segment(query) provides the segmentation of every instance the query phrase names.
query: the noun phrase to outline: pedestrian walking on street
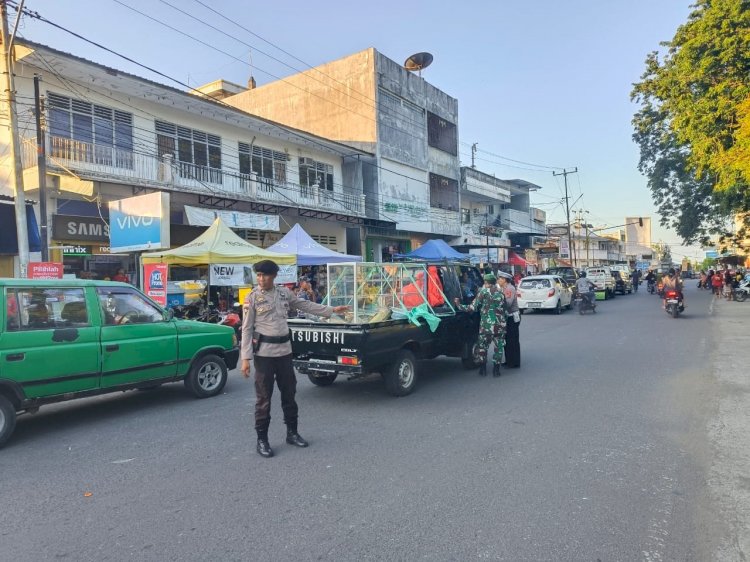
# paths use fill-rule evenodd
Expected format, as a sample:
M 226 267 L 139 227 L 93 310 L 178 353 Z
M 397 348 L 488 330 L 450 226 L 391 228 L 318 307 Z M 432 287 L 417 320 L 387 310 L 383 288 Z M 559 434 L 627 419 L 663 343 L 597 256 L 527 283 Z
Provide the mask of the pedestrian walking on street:
M 487 355 L 490 344 L 494 342 L 495 348 L 493 359 L 493 376 L 499 377 L 503 351 L 506 328 L 506 310 L 504 293 L 497 287 L 497 278 L 493 273 L 483 275 L 484 285 L 479 291 L 473 302 L 469 305 L 463 305 L 458 298 L 454 299 L 457 309 L 465 311 L 480 311 L 480 323 L 477 344 L 477 351 L 480 362 L 479 376 L 487 376 Z
M 511 283 L 512 277 L 507 273 L 498 270 L 497 276 L 498 278 L 498 286 L 503 292 L 506 304 L 507 318 L 505 341 L 505 362 L 502 364 L 508 368 L 519 368 L 521 362 L 520 339 L 520 323 L 521 319 L 520 312 L 517 300 L 517 288 Z
M 263 260 L 254 265 L 258 284 L 246 299 L 243 306 L 242 341 L 241 345 L 242 373 L 245 378 L 250 378 L 252 360 L 255 368 L 255 389 L 256 395 L 255 418 L 255 429 L 257 433 L 257 453 L 266 458 L 274 456 L 268 440 L 271 402 L 275 380 L 281 394 L 281 403 L 287 430 L 287 443 L 300 447 L 307 447 L 308 443 L 298 434 L 298 407 L 295 400 L 296 388 L 296 379 L 293 367 L 289 327 L 287 321 L 289 312 L 298 310 L 325 317 L 348 310 L 347 306 L 330 307 L 299 298 L 287 288 L 273 285 L 280 266 L 270 260 Z

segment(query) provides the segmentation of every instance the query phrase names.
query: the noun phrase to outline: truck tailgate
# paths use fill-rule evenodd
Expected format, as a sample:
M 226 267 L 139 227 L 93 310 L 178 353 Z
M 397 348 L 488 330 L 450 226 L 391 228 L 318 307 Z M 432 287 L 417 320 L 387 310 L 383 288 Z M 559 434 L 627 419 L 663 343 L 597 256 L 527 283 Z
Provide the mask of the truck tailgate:
M 361 373 L 362 353 L 367 333 L 364 327 L 340 325 L 331 325 L 315 323 L 290 323 L 292 349 L 296 367 L 303 371 L 341 372 L 353 374 Z

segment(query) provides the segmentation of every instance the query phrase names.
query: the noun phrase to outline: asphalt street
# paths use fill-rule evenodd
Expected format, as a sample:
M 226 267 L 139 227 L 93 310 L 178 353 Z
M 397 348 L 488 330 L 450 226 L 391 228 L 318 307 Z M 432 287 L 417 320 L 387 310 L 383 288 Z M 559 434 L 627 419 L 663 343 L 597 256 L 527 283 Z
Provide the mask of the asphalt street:
M 457 359 L 424 361 L 416 393 L 399 399 L 387 395 L 378 376 L 319 389 L 302 377 L 299 382 L 300 433 L 312 443 L 307 450 L 285 445 L 278 393 L 274 397 L 270 440 L 277 456 L 267 461 L 256 454 L 252 415 L 254 387 L 234 371 L 223 396 L 195 401 L 176 383 L 153 391 L 119 394 L 46 407 L 34 416 L 21 416 L 14 438 L 0 453 L 0 560 L 371 560 L 646 561 L 710 559 L 718 534 L 706 482 L 711 446 L 705 430 L 713 391 L 707 373 L 714 343 L 709 312 L 711 297 L 689 285 L 686 315 L 674 321 L 661 310 L 658 298 L 642 291 L 600 303 L 597 315 L 526 313 L 521 324 L 522 367 L 493 380 L 462 369 Z

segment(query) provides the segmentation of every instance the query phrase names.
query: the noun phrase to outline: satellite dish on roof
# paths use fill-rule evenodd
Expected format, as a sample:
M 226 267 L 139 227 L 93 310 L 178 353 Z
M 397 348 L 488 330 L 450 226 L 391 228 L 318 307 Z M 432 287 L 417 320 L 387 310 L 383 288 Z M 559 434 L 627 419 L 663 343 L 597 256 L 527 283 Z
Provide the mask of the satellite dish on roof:
M 421 77 L 421 71 L 429 66 L 433 61 L 433 55 L 428 52 L 419 52 L 407 58 L 404 64 L 405 69 L 412 72 L 417 71 Z

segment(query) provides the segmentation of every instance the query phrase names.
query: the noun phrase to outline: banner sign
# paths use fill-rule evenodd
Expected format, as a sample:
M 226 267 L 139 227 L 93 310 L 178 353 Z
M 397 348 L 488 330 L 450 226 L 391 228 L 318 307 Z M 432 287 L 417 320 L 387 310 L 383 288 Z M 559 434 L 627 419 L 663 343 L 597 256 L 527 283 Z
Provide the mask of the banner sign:
M 41 279 L 45 280 L 56 279 L 62 279 L 64 267 L 62 263 L 54 262 L 29 262 L 27 269 L 27 278 L 32 279 Z
M 280 284 L 297 283 L 298 279 L 297 272 L 297 267 L 296 263 L 291 265 L 279 265 L 279 271 L 275 280 L 275 284 Z
M 167 302 L 167 264 L 144 264 L 143 268 L 144 292 L 148 297 L 162 306 L 166 308 Z
M 184 208 L 188 224 L 194 226 L 210 226 L 214 222 L 216 218 L 220 218 L 231 228 L 251 229 L 255 230 L 280 231 L 280 223 L 278 215 L 271 215 L 241 212 L 228 210 L 208 209 L 185 205 Z
M 569 259 L 570 257 L 569 245 L 569 241 L 562 237 L 559 241 L 559 257 L 562 259 Z
M 52 234 L 54 239 L 60 241 L 65 241 L 69 240 L 74 241 L 109 242 L 109 226 L 101 217 L 86 217 L 62 215 L 57 214 L 53 216 Z
M 244 286 L 249 285 L 254 282 L 254 274 L 251 266 L 247 266 L 240 264 L 211 264 L 210 269 L 209 284 L 212 286 Z
M 150 194 L 109 202 L 110 226 L 110 245 L 112 253 L 162 249 L 170 247 L 170 230 L 169 193 L 156 192 Z

